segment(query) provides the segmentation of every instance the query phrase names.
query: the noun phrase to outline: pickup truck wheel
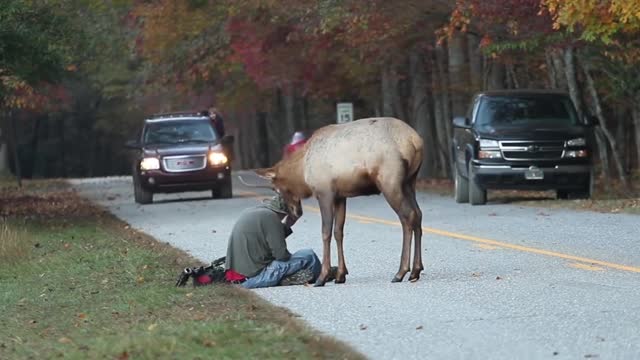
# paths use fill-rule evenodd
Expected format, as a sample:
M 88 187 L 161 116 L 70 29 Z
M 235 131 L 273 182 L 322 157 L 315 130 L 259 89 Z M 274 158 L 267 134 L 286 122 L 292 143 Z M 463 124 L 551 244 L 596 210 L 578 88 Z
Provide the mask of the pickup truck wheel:
M 469 203 L 469 181 L 461 175 L 457 168 L 457 164 L 453 164 L 455 176 L 454 179 L 455 195 L 455 199 L 456 203 Z
M 592 172 L 589 179 L 587 184 L 583 188 L 569 191 L 565 190 L 557 190 L 557 199 L 588 199 L 592 198 L 594 190 L 594 185 L 595 181 L 593 172 Z
M 486 204 L 486 200 L 487 196 L 486 190 L 481 188 L 474 180 L 474 174 L 473 167 L 471 161 L 468 164 L 468 171 L 469 177 L 468 181 L 469 195 L 469 202 L 473 205 L 482 205 Z
M 134 189 L 134 198 L 136 203 L 143 204 L 149 204 L 153 202 L 153 193 L 143 188 L 140 183 L 136 176 L 133 177 Z
M 225 199 L 232 198 L 232 185 L 231 178 L 227 176 L 227 180 L 220 184 L 220 186 L 216 188 L 212 189 L 212 197 L 216 199 Z

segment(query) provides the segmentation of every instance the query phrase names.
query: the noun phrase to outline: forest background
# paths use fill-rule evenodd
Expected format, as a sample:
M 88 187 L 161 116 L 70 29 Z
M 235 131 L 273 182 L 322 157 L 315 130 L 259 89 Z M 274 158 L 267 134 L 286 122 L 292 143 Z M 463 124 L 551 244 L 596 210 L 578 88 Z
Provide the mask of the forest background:
M 336 102 L 353 102 L 355 117 L 395 116 L 411 124 L 425 140 L 425 160 L 421 178 L 450 179 L 451 118 L 465 114 L 472 93 L 482 90 L 526 88 L 556 88 L 568 91 L 582 116 L 597 116 L 597 167 L 600 180 L 627 183 L 640 166 L 640 2 L 633 0 L 408 0 L 404 1 L 374 0 L 242 0 L 3 0 L 0 10 L 0 172 L 12 171 L 28 178 L 83 177 L 130 174 L 129 152 L 123 144 L 134 136 L 145 116 L 159 112 L 204 109 L 213 104 L 223 113 L 229 133 L 236 138 L 236 169 L 271 165 L 282 157 L 282 148 L 296 130 L 313 129 L 336 122 Z

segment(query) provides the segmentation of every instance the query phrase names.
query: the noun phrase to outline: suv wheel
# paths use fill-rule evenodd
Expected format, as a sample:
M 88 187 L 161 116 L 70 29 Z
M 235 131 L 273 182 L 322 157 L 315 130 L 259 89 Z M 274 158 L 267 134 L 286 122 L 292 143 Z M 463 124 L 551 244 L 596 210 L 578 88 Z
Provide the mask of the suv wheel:
M 453 164 L 454 170 L 454 179 L 455 195 L 455 199 L 456 203 L 469 203 L 469 180 L 463 177 L 462 176 L 459 171 L 456 164 Z
M 473 205 L 485 205 L 487 196 L 486 190 L 481 188 L 474 180 L 474 172 L 473 167 L 471 161 L 468 164 L 468 174 L 469 202 Z
M 232 185 L 231 178 L 227 176 L 227 180 L 221 183 L 219 187 L 212 189 L 212 197 L 216 199 L 225 199 L 232 198 Z
M 137 177 L 135 176 L 133 177 L 134 189 L 134 198 L 136 203 L 143 204 L 149 204 L 153 202 L 153 193 L 143 188 L 140 183 Z

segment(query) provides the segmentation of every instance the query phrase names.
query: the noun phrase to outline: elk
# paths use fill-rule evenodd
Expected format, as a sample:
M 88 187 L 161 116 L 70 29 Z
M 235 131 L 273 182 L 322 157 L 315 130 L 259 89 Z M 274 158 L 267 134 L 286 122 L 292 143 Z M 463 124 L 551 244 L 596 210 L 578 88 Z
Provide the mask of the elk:
M 401 120 L 391 117 L 361 118 L 349 123 L 328 125 L 316 130 L 304 146 L 289 157 L 278 162 L 273 167 L 254 169 L 256 174 L 270 181 L 273 188 L 281 194 L 294 216 L 302 216 L 301 200 L 312 197 L 317 199 L 321 214 L 323 247 L 322 270 L 314 286 L 323 286 L 330 271 L 331 253 L 330 245 L 332 230 L 337 244 L 338 264 L 335 283 L 344 283 L 348 274 L 343 251 L 343 231 L 346 215 L 346 198 L 382 194 L 401 221 L 403 237 L 400 267 L 391 282 L 401 282 L 406 274 L 411 270 L 409 281 L 417 281 L 423 268 L 421 249 L 422 227 L 422 213 L 417 203 L 415 190 L 417 175 L 423 160 L 423 140 L 414 129 Z M 411 241 L 415 238 L 413 264 L 410 270 Z

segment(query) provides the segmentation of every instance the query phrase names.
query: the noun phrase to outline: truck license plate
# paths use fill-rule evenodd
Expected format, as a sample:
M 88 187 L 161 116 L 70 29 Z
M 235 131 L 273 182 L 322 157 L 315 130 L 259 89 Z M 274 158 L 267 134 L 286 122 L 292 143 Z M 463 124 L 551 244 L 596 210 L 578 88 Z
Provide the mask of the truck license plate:
M 530 180 L 540 180 L 544 178 L 544 174 L 543 170 L 534 166 L 530 166 L 529 169 L 525 171 L 525 179 Z

